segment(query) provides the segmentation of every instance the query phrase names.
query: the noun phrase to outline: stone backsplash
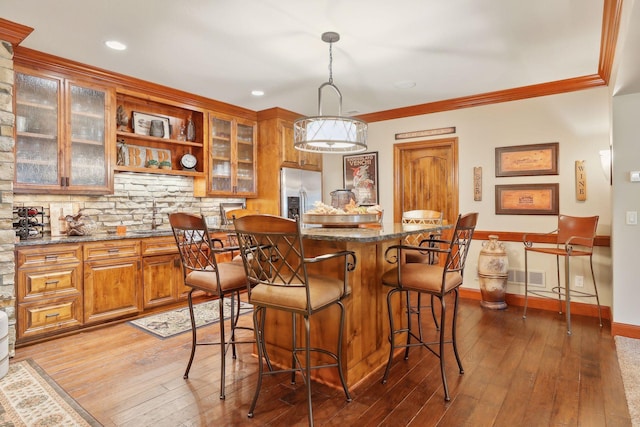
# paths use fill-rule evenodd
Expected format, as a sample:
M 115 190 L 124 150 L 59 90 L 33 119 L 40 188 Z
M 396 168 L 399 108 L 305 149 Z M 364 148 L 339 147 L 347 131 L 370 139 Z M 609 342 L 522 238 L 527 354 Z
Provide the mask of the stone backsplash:
M 230 202 L 244 202 L 244 199 L 222 198 L 198 198 L 193 196 L 193 178 L 184 176 L 124 172 L 114 174 L 114 194 L 99 196 L 56 195 L 46 194 L 14 194 L 14 207 L 31 206 L 44 207 L 44 234 L 51 233 L 51 213 L 49 209 L 50 203 L 72 203 L 74 214 L 81 211 L 96 223 L 96 233 L 115 232 L 117 225 L 126 225 L 128 230 L 150 230 L 154 221 L 158 229 L 169 229 L 168 218 L 169 213 L 181 211 L 220 217 L 219 204 Z M 54 214 L 54 221 L 59 220 L 59 215 Z

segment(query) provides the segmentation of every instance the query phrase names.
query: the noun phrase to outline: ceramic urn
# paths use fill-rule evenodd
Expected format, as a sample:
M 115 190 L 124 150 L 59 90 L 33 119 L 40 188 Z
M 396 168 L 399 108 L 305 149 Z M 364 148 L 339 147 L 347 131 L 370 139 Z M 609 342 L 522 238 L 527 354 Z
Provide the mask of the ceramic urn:
M 489 235 L 489 240 L 483 243 L 479 256 L 478 263 L 478 272 L 481 294 L 482 298 L 481 305 L 486 308 L 493 309 L 503 309 L 508 308 L 505 299 L 508 271 L 508 257 L 503 243 L 498 240 L 499 236 L 495 235 Z

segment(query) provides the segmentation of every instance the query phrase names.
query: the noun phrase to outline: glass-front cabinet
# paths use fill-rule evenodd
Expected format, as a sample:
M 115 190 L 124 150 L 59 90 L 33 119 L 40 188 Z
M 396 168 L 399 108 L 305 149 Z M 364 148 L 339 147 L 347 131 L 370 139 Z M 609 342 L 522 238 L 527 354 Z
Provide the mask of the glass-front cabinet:
M 211 144 L 209 148 L 210 182 L 208 193 L 212 195 L 247 197 L 256 196 L 256 126 L 255 122 L 213 113 L 210 116 L 210 126 Z
M 109 165 L 110 153 L 109 146 L 111 127 L 110 112 L 115 92 L 87 82 L 79 82 L 53 75 L 41 74 L 16 67 L 15 80 L 15 109 L 16 115 L 15 172 L 14 191 L 24 193 L 46 191 L 52 193 L 106 194 L 112 192 L 112 175 Z

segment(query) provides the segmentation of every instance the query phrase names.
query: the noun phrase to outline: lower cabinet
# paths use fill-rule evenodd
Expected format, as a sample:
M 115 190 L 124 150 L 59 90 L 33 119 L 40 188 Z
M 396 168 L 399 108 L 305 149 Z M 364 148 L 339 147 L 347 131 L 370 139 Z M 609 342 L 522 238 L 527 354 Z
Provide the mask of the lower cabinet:
M 84 244 L 84 323 L 100 322 L 142 312 L 140 255 L 140 242 L 136 240 L 119 240 Z
M 83 323 L 82 284 L 82 247 L 78 245 L 57 245 L 46 252 L 39 248 L 26 248 L 17 252 L 16 261 L 17 269 L 17 339 L 22 339 L 38 336 L 43 336 L 79 328 Z
M 174 254 L 143 257 L 144 309 L 148 308 L 163 305 L 174 302 L 184 296 L 181 288 L 185 288 L 183 284 L 182 270 L 180 256 L 176 254 Z
M 161 306 L 173 304 L 186 300 L 190 288 L 184 286 L 181 260 L 173 236 L 159 236 L 147 238 L 96 241 L 74 244 L 52 244 L 16 247 L 17 343 L 45 338 L 58 334 L 123 318 L 136 316 Z M 229 253 L 218 256 L 218 262 L 229 261 Z M 206 296 L 202 291 L 196 291 L 193 296 Z
M 85 262 L 84 269 L 84 323 L 101 322 L 132 314 L 136 314 L 142 310 L 140 294 L 140 260 L 136 258 L 125 258 L 123 259 Z

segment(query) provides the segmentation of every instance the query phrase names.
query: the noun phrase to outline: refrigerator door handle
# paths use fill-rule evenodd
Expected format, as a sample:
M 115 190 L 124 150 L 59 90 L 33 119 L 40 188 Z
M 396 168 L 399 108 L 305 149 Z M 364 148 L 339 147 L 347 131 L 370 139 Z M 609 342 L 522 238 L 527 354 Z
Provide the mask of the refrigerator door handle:
M 301 189 L 299 193 L 300 195 L 301 200 L 300 207 L 300 215 L 302 215 L 307 212 L 306 211 L 307 201 L 308 197 L 306 191 Z

